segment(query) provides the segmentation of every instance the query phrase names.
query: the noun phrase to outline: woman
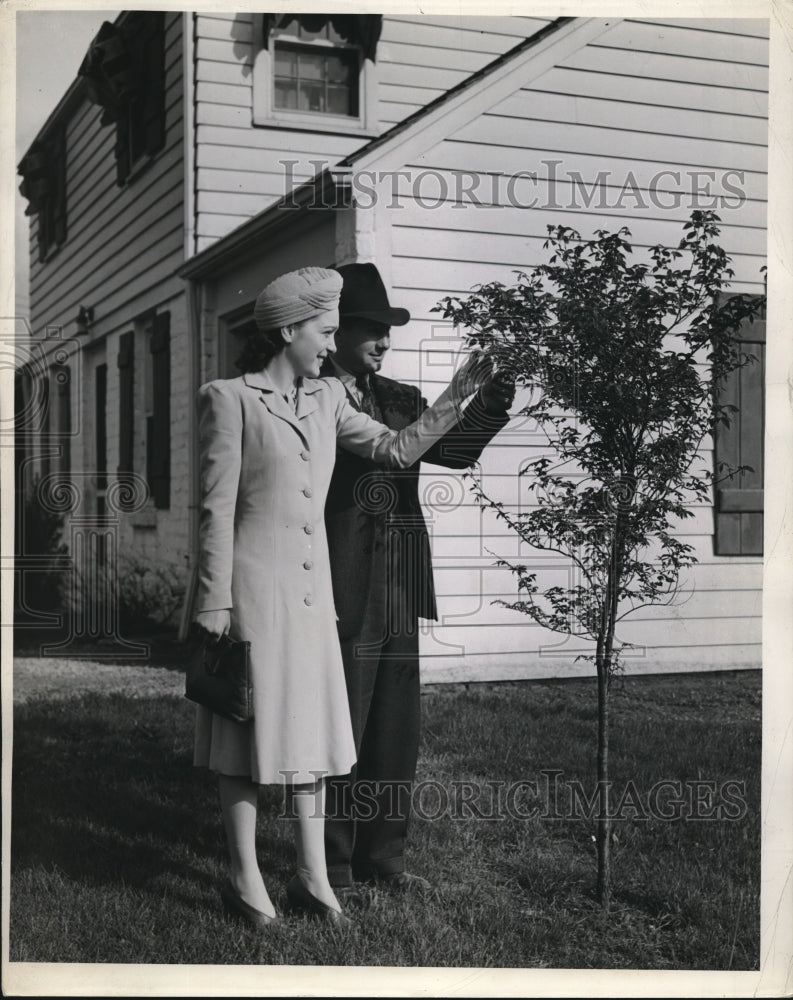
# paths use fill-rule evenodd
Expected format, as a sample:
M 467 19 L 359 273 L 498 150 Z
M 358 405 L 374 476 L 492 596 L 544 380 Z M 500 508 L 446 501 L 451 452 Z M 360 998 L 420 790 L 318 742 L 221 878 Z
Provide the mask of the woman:
M 238 363 L 245 373 L 240 378 L 207 383 L 198 392 L 202 503 L 200 521 L 201 548 L 195 621 L 211 634 L 251 640 L 254 720 L 238 724 L 198 708 L 195 762 L 218 772 L 221 807 L 230 856 L 230 878 L 222 893 L 226 908 L 263 927 L 276 917 L 256 860 L 255 837 L 258 784 L 286 784 L 296 820 L 297 873 L 286 889 L 290 903 L 338 923 L 347 923 L 327 878 L 324 849 L 324 776 L 347 774 L 356 760 L 336 624 L 324 521 L 324 504 L 338 445 L 385 464 L 409 467 L 458 420 L 458 404 L 477 388 L 470 363 L 459 372 L 441 398 L 415 423 L 396 433 L 350 406 L 340 382 L 318 379 L 321 364 L 334 345 L 342 278 L 336 271 L 308 267 L 274 279 L 257 298 L 254 315 L 259 331 Z

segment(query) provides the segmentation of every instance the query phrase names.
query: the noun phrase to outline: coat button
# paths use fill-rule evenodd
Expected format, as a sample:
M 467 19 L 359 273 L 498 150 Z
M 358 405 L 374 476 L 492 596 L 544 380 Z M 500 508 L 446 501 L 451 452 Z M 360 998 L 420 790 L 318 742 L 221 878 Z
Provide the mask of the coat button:
M 313 568 L 313 564 L 312 560 L 307 560 L 303 563 L 303 567 L 305 570 L 309 570 Z
M 302 491 L 303 495 L 307 498 L 311 498 L 313 495 L 312 489 L 308 488 L 304 488 Z
M 313 533 L 314 529 L 312 525 L 310 524 L 306 524 L 308 525 L 305 525 L 303 530 L 307 535 L 311 535 Z
M 307 595 L 304 599 L 304 604 L 307 606 L 311 606 L 313 603 L 313 599 L 311 595 Z
M 304 450 L 305 451 L 301 451 L 300 455 L 301 459 L 305 461 L 309 461 L 309 453 Z

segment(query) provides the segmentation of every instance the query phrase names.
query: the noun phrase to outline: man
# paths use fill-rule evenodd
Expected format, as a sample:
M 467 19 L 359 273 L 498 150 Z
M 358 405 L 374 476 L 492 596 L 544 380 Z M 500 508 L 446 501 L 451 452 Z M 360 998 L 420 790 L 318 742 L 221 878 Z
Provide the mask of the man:
M 326 856 L 329 880 L 341 899 L 354 895 L 353 880 L 364 880 L 395 891 L 429 888 L 428 881 L 405 870 L 404 852 L 411 793 L 418 755 L 420 708 L 418 645 L 418 618 L 437 619 L 429 541 L 418 495 L 419 463 L 408 470 L 389 470 L 339 449 L 326 504 L 325 514 L 338 625 L 358 763 L 348 778 L 329 780 L 327 789 Z M 407 310 L 390 306 L 382 279 L 373 263 L 339 266 L 343 281 L 335 355 L 323 365 L 322 376 L 341 380 L 353 405 L 398 431 L 415 420 L 427 405 L 417 388 L 377 375 L 390 344 L 390 327 L 406 325 L 410 317 Z M 483 448 L 507 422 L 514 389 L 493 379 L 470 401 L 457 426 L 423 456 L 423 461 L 464 470 L 477 460 Z

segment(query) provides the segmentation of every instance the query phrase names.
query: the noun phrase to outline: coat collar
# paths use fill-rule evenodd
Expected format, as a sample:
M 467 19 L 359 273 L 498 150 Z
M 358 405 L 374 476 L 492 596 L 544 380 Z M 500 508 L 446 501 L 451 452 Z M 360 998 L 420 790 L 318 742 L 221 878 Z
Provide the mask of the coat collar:
M 289 424 L 304 437 L 304 432 L 299 422 L 320 407 L 315 395 L 322 387 L 322 379 L 302 379 L 298 385 L 296 413 L 292 408 L 275 385 L 266 368 L 261 371 L 243 374 L 243 380 L 248 387 L 260 391 L 262 401 L 271 413 Z
M 245 384 L 253 388 L 257 388 L 267 392 L 279 393 L 266 367 L 263 371 L 246 373 L 242 376 Z M 301 379 L 300 388 L 304 394 L 313 394 L 322 388 L 322 382 L 320 378 L 314 379 Z
M 245 384 L 250 387 L 260 389 L 267 392 L 274 392 L 276 391 L 268 372 L 265 368 L 264 370 L 257 372 L 252 372 L 244 373 L 242 377 Z

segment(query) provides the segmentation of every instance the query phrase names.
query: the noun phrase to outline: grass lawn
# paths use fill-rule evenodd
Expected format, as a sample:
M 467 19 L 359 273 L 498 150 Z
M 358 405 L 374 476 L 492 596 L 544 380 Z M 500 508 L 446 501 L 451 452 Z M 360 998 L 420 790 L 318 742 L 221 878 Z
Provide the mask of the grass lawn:
M 411 832 L 409 866 L 436 886 L 428 900 L 392 898 L 372 889 L 347 935 L 295 916 L 261 934 L 224 917 L 217 890 L 226 870 L 214 779 L 191 765 L 193 708 L 178 696 L 139 698 L 93 694 L 70 700 L 36 699 L 16 708 L 14 732 L 10 960 L 30 962 L 77 962 L 756 970 L 759 964 L 760 788 L 760 674 L 753 672 L 619 679 L 613 688 L 612 773 L 617 800 L 631 784 L 638 796 L 614 827 L 614 910 L 605 920 L 594 901 L 594 820 L 570 814 L 569 783 L 579 780 L 588 795 L 594 787 L 596 716 L 594 680 L 441 686 L 425 689 L 423 740 L 418 779 L 425 782 Z M 263 790 L 259 841 L 262 872 L 278 907 L 295 863 L 288 821 L 277 818 L 281 795 L 270 787 Z M 688 819 L 692 808 L 711 813 L 707 784 L 714 781 L 722 818 Z M 662 818 L 677 787 L 686 801 L 678 818 Z M 646 808 L 653 785 L 664 789 L 653 809 Z M 546 788 L 557 781 L 555 802 Z

